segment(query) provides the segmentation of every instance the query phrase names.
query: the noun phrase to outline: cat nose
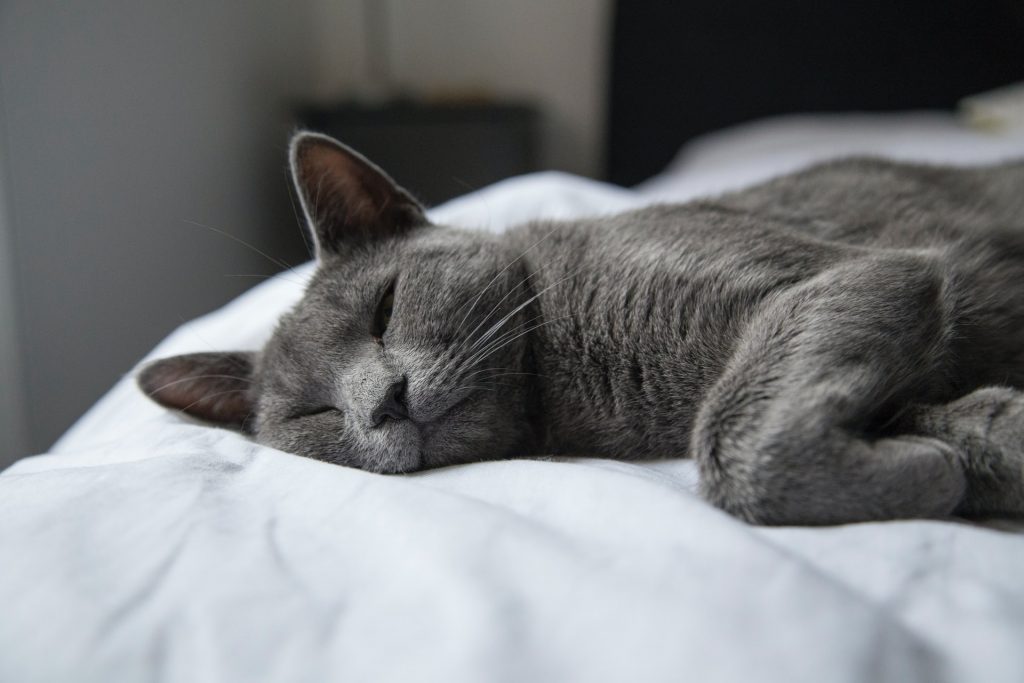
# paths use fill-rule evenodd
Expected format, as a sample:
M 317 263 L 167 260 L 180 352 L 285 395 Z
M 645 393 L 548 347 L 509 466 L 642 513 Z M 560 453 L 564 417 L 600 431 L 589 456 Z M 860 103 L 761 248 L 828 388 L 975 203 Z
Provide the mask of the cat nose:
M 374 427 L 381 425 L 386 418 L 400 420 L 409 418 L 405 397 L 407 378 L 403 376 L 398 380 L 392 383 L 386 391 L 383 398 L 371 414 L 371 420 Z

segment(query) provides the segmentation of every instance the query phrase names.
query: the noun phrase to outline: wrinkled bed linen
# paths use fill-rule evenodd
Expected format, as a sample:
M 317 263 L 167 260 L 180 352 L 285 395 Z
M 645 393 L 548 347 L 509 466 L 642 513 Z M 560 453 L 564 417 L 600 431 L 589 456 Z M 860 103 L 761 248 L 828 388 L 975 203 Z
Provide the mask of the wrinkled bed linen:
M 815 529 L 750 527 L 710 507 L 695 496 L 696 471 L 687 459 L 631 464 L 595 459 L 542 459 L 480 463 L 403 476 L 377 475 L 300 458 L 257 445 L 240 435 L 184 420 L 149 403 L 126 376 L 48 454 L 22 460 L 0 475 L 0 681 L 827 681 L 1024 681 L 1024 530 L 1013 523 L 971 524 L 959 521 L 901 521 Z M 945 116 L 917 115 L 904 117 L 782 120 L 735 130 L 688 147 L 665 174 L 632 191 L 554 173 L 510 179 L 434 210 L 435 220 L 496 231 L 530 218 L 597 214 L 729 189 L 839 153 L 896 150 L 896 156 L 973 163 L 1024 153 L 1022 138 L 990 138 L 960 130 Z M 268 337 L 276 317 L 296 300 L 310 271 L 308 264 L 260 285 L 213 314 L 181 326 L 148 357 L 211 349 L 256 348 Z

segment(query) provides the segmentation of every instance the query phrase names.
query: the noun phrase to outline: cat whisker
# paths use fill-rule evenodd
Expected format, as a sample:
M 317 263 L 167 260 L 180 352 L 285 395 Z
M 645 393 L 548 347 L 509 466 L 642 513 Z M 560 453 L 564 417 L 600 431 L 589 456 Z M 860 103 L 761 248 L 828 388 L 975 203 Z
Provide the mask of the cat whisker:
M 546 376 L 535 373 L 521 372 L 504 372 L 491 375 L 486 375 L 482 378 L 473 381 L 488 381 L 498 377 L 519 376 L 545 377 Z M 476 374 L 486 372 L 489 370 L 479 370 L 466 376 L 467 378 Z
M 484 391 L 497 392 L 512 385 L 489 386 L 477 385 L 463 385 L 461 388 L 465 390 L 472 391 Z
M 194 221 L 181 218 L 182 222 L 207 229 L 226 237 L 250 249 L 254 252 L 262 256 L 272 263 L 286 270 L 293 270 L 293 266 L 280 259 L 275 258 L 242 239 L 230 233 L 220 229 Z
M 471 306 L 460 322 L 456 330 L 456 335 L 460 332 L 465 322 L 471 314 L 480 300 L 490 287 L 510 268 L 555 232 L 556 228 L 553 228 L 509 263 L 491 279 L 491 280 L 481 291 L 473 301 Z M 510 292 L 519 287 L 529 278 L 527 277 L 514 288 Z M 492 310 L 481 324 L 487 320 L 493 311 Z
M 435 372 L 442 363 L 447 362 L 454 362 L 456 353 L 458 346 L 455 347 L 449 347 L 446 349 L 446 353 L 440 354 L 431 366 L 430 365 L 423 375 L 428 377 L 435 373 Z
M 476 359 L 487 353 L 488 350 L 500 344 L 510 337 L 523 330 L 542 318 L 542 316 L 536 316 L 519 325 L 503 332 L 489 342 L 483 347 L 473 352 L 465 359 L 464 364 L 467 368 L 475 364 Z
M 537 374 L 535 373 L 521 373 L 516 371 L 512 368 L 482 368 L 484 369 L 475 370 L 464 377 L 469 377 L 474 375 L 481 374 L 487 372 L 504 372 L 506 371 L 513 374 Z
M 571 273 L 556 281 L 528 299 L 519 305 L 506 315 L 476 340 L 470 348 L 471 352 L 482 344 L 491 337 L 518 312 L 537 299 L 558 285 L 573 277 L 583 270 L 582 266 Z
M 279 275 L 287 281 L 303 288 L 306 283 L 300 278 L 285 277 L 283 273 L 294 272 L 295 268 L 283 260 L 277 259 L 264 252 L 253 245 L 238 237 L 227 232 L 214 227 L 186 219 L 182 219 L 183 222 L 213 231 L 235 241 L 267 259 L 274 265 L 283 269 L 276 274 L 272 275 L 242 275 L 242 277 L 262 277 L 269 278 Z M 236 277 L 236 275 L 226 274 L 225 277 Z
M 470 356 L 475 362 L 501 345 L 510 338 L 527 329 L 536 329 L 571 317 L 569 314 L 548 320 L 541 320 L 541 316 L 537 316 L 514 327 L 505 330 L 490 340 L 485 345 L 478 349 Z
M 225 395 L 236 393 L 241 393 L 246 391 L 246 389 L 230 389 L 232 390 L 227 390 L 205 395 L 197 399 L 191 403 L 179 409 L 181 412 L 186 413 L 194 406 L 204 401 Z
M 457 176 L 450 176 L 451 180 L 461 186 L 467 193 L 475 191 L 481 188 L 479 185 L 472 184 L 461 178 Z
M 491 319 L 491 317 L 510 296 L 518 289 L 529 281 L 530 275 L 527 275 L 525 278 L 515 285 L 504 295 L 469 333 L 460 344 L 460 348 L 472 343 L 469 350 L 471 352 L 476 345 L 474 341 L 474 336 L 479 329 Z M 493 331 L 496 326 L 499 328 L 504 321 L 504 318 L 487 330 L 486 334 Z
M 253 380 L 248 378 L 222 374 L 209 374 L 205 375 L 194 375 L 171 381 L 154 389 L 149 393 L 156 394 L 170 387 L 183 382 L 187 382 L 199 379 L 228 379 L 246 382 L 251 384 Z
M 528 327 L 515 335 L 515 331 L 508 333 L 490 346 L 482 350 L 475 356 L 471 358 L 472 362 L 467 361 L 464 364 L 464 369 L 470 369 L 509 344 L 527 334 L 540 328 L 571 317 L 572 316 L 561 316 L 561 317 L 545 321 L 536 325 Z
M 475 342 L 469 347 L 469 353 L 472 353 L 479 348 L 482 344 L 486 344 L 486 340 L 501 329 L 502 326 L 509 321 L 504 318 L 500 320 L 493 326 Z M 527 325 L 535 321 L 542 319 L 543 315 L 537 315 L 521 324 L 523 325 Z

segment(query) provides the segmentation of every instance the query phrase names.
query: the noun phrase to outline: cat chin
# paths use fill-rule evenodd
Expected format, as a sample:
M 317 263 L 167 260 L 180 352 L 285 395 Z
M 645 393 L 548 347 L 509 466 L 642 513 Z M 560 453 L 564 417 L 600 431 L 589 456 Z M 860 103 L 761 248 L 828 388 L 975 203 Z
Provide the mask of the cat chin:
M 380 474 L 401 474 L 415 472 L 423 468 L 423 455 L 418 449 L 401 452 L 395 452 L 389 453 L 385 459 L 375 462 L 370 465 L 360 467 L 360 469 Z
M 423 468 L 423 452 L 424 440 L 421 431 L 415 423 L 410 420 L 395 421 L 389 420 L 378 428 L 375 435 L 381 440 L 376 446 L 378 456 L 358 465 L 361 469 L 384 474 L 395 474 L 416 471 Z

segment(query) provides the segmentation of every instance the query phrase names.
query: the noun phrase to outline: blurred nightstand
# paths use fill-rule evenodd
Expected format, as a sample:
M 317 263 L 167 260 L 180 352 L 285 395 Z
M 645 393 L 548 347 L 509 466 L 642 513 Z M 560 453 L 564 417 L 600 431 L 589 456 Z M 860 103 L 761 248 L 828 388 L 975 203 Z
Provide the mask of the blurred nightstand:
M 298 111 L 299 124 L 335 137 L 364 154 L 427 205 L 433 205 L 510 176 L 538 170 L 538 113 L 533 107 L 515 104 L 457 104 L 429 105 L 400 101 L 381 106 L 367 106 L 347 103 L 335 106 L 304 107 Z

